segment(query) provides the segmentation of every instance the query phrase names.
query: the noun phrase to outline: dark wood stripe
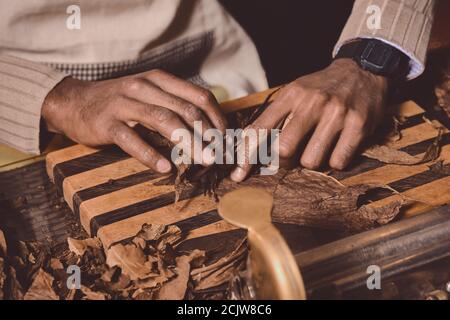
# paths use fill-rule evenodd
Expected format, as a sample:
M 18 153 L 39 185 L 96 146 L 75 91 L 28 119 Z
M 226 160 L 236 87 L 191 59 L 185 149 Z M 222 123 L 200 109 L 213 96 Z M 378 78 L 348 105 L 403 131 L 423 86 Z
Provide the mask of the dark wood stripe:
M 174 223 L 172 224 L 175 225 L 179 227 L 183 233 L 187 233 L 194 230 L 202 227 L 219 221 L 222 220 L 217 211 L 218 210 L 213 210 L 206 212 Z
M 171 224 L 179 227 L 181 231 L 184 235 L 188 235 L 188 233 L 196 229 L 215 223 L 222 220 L 217 211 L 218 210 L 213 210 L 182 220 L 181 220 Z M 121 240 L 121 242 L 126 242 L 130 241 L 134 238 L 132 237 L 125 239 Z
M 139 215 L 143 213 L 167 206 L 174 203 L 175 196 L 175 192 L 169 192 L 171 193 L 166 193 L 159 196 L 141 201 L 135 204 L 116 209 L 112 211 L 99 215 L 91 219 L 90 226 L 91 235 L 95 236 L 101 227 L 107 225 L 132 217 Z M 194 189 L 186 190 L 180 195 L 179 200 L 181 201 L 203 194 L 202 190 Z
M 246 237 L 247 231 L 242 229 L 236 229 L 238 230 L 233 230 L 205 236 L 191 239 L 185 241 L 180 244 L 177 248 L 177 250 L 182 251 L 191 251 L 196 249 L 203 250 L 207 253 L 206 256 L 207 258 L 206 265 L 213 263 L 219 259 L 225 256 L 229 253 L 236 249 L 237 245 Z
M 90 222 L 91 235 L 95 235 L 100 227 L 119 221 L 153 210 L 172 204 L 175 196 L 174 191 L 151 199 L 144 200 L 138 203 L 111 211 L 98 216 L 92 219 Z M 376 160 L 366 159 L 362 164 L 349 172 L 338 173 L 341 174 L 340 180 L 345 175 L 351 176 L 381 167 L 384 164 Z M 415 155 L 425 152 L 428 147 L 435 139 L 430 139 L 420 143 L 403 148 L 402 151 Z M 180 200 L 188 199 L 201 194 L 201 190 L 188 190 L 181 196 Z M 443 137 L 443 144 L 447 144 L 450 143 L 450 134 L 448 134 Z M 412 184 L 405 180 L 404 184 L 409 183 L 410 186 Z M 420 185 L 420 181 L 415 182 Z
M 424 123 L 423 116 L 424 118 L 425 113 L 421 113 L 416 115 L 415 115 L 408 118 L 401 124 L 400 123 L 399 129 L 402 130 Z
M 147 173 L 140 173 L 132 175 L 116 180 L 112 183 L 109 182 L 83 190 L 74 194 L 73 198 L 74 208 L 75 213 L 78 214 L 79 212 L 79 205 L 84 201 L 124 188 L 128 187 L 144 182 L 147 175 L 149 176 L 149 180 L 153 178 L 151 174 L 146 172 Z M 413 126 L 423 122 L 423 113 L 415 116 L 411 117 L 402 125 L 402 129 Z M 359 169 L 363 172 L 375 168 L 374 166 L 379 165 L 378 161 L 367 159 L 360 165 Z
M 54 180 L 56 185 L 58 189 L 62 191 L 63 180 L 68 177 L 74 175 L 90 170 L 94 169 L 117 162 L 125 159 L 130 158 L 130 156 L 117 147 L 113 146 L 114 147 L 109 147 L 88 155 L 63 162 L 55 165 L 53 170 L 54 172 Z
M 56 186 L 61 189 L 63 180 L 68 177 L 90 170 L 94 169 L 126 159 L 130 157 L 118 147 L 112 146 L 91 154 L 56 164 L 54 168 L 54 177 Z M 404 129 L 423 123 L 423 114 L 419 114 L 409 118 L 399 128 Z M 133 182 L 126 182 L 127 178 L 126 177 L 122 180 L 124 184 Z M 130 180 L 134 180 L 134 176 L 130 176 Z M 130 184 L 127 186 L 131 186 L 134 184 Z
M 78 215 L 81 202 L 85 201 L 101 196 L 129 187 L 163 176 L 149 169 L 141 172 L 137 173 L 118 179 L 111 180 L 105 183 L 89 188 L 76 192 L 73 196 L 73 203 L 74 213 Z
M 432 182 L 441 179 L 445 178 L 449 176 L 445 171 L 450 169 L 450 164 L 444 165 L 442 171 L 429 170 L 394 182 L 388 185 L 398 192 L 404 192 L 409 190 Z M 377 201 L 390 196 L 394 194 L 391 190 L 378 188 L 370 192 L 361 198 L 366 199 L 372 201 Z M 442 190 L 442 192 L 450 192 L 450 190 Z
M 428 118 L 431 120 L 436 120 L 438 121 L 448 129 L 450 129 L 450 117 L 442 110 L 439 111 L 429 112 L 426 113 L 427 118 Z
M 364 173 L 368 171 L 376 169 L 381 167 L 385 164 L 377 160 L 367 158 L 360 156 L 359 158 L 354 160 L 354 164 L 349 170 L 345 171 L 333 171 L 330 175 L 339 180 L 341 180 Z M 399 150 L 406 152 L 411 155 L 415 156 L 422 153 L 426 152 L 428 148 L 435 140 L 435 138 L 432 138 L 419 143 L 407 146 Z M 441 146 L 444 146 L 450 144 L 450 132 L 442 136 Z

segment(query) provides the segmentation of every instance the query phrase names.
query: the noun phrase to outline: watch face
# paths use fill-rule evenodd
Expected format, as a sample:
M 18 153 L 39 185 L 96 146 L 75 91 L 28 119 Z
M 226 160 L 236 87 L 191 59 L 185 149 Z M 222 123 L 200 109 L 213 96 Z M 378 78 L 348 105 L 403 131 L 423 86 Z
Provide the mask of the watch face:
M 387 68 L 390 60 L 391 60 L 393 55 L 393 51 L 391 47 L 374 41 L 368 43 L 361 56 L 361 61 L 362 65 L 370 70 L 381 72 Z

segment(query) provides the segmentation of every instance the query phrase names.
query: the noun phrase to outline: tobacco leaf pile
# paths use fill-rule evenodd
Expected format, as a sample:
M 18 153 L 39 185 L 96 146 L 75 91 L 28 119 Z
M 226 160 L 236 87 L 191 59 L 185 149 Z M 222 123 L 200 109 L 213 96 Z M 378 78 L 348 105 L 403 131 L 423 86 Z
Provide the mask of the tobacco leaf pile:
M 273 195 L 274 199 L 272 218 L 274 222 L 295 224 L 348 231 L 352 232 L 366 230 L 392 221 L 397 215 L 407 200 L 401 199 L 381 207 L 373 207 L 368 204 L 359 204 L 359 198 L 370 190 L 387 187 L 380 185 L 358 185 L 347 187 L 335 179 L 322 173 L 299 168 L 292 170 L 281 170 L 274 176 L 254 176 L 244 182 L 239 184 L 229 181 L 221 185 L 217 192 L 221 195 L 241 186 L 250 186 L 264 189 Z
M 0 299 L 60 299 L 73 300 L 82 299 L 93 300 L 116 299 L 220 299 L 230 297 L 230 292 L 236 277 L 245 273 L 248 252 L 246 240 L 242 240 L 231 253 L 215 261 L 211 261 L 205 252 L 200 250 L 180 251 L 177 246 L 182 243 L 185 236 L 177 226 L 143 225 L 141 230 L 131 239 L 114 244 L 108 248 L 104 248 L 98 239 L 85 237 L 69 238 L 65 247 L 57 249 L 47 247 L 35 242 L 18 242 L 7 246 L 4 235 L 0 230 Z M 276 175 L 269 176 L 253 175 L 241 184 L 235 183 L 226 178 L 233 167 L 225 165 L 214 165 L 207 168 L 194 165 L 178 167 L 177 174 L 168 181 L 175 184 L 176 195 L 175 202 L 184 191 L 200 190 L 218 199 L 227 192 L 245 186 L 265 189 L 274 196 L 274 205 L 272 216 L 274 222 L 304 225 L 355 232 L 370 229 L 390 222 L 397 216 L 403 206 L 412 200 L 401 197 L 387 205 L 376 207 L 361 199 L 372 190 L 385 187 L 395 193 L 389 186 L 366 184 L 346 186 L 327 174 L 299 168 L 293 169 L 280 169 Z M 430 170 L 444 170 L 443 161 L 438 161 L 443 128 L 436 127 L 436 138 L 423 157 L 416 157 L 382 144 L 373 146 L 364 151 L 363 156 L 389 164 L 410 165 L 430 163 Z M 260 108 L 236 114 L 233 127 L 247 127 L 268 105 L 269 98 Z M 76 283 L 72 274 L 67 272 L 69 266 L 79 266 L 81 273 L 80 287 L 72 288 Z M 396 141 L 402 139 L 397 120 L 389 140 Z M 153 135 L 154 143 L 163 147 L 171 147 L 169 142 Z
M 437 99 L 437 103 L 447 114 L 450 118 L 450 52 L 448 52 L 446 58 L 445 65 L 443 66 L 439 82 L 435 89 L 435 94 Z
M 371 206 L 369 201 L 361 201 L 367 193 L 375 189 L 388 189 L 394 193 L 398 193 L 388 186 L 372 184 L 360 184 L 347 187 L 327 174 L 300 168 L 290 169 L 280 169 L 276 175 L 252 175 L 245 181 L 241 183 L 235 183 L 226 178 L 231 167 L 224 165 L 217 165 L 206 168 L 193 165 L 180 167 L 175 182 L 177 195 L 187 190 L 201 188 L 205 194 L 213 195 L 216 199 L 228 192 L 244 186 L 265 189 L 274 196 L 274 203 L 272 218 L 273 222 L 296 224 L 344 231 L 352 233 L 370 229 L 390 222 L 398 215 L 402 207 L 414 201 L 414 199 L 407 199 L 400 195 L 399 199 L 381 207 Z M 422 156 L 413 156 L 403 151 L 392 148 L 390 143 L 402 140 L 402 134 L 400 129 L 401 121 L 394 118 L 393 125 L 384 140 L 384 144 L 375 144 L 365 149 L 362 153 L 364 157 L 375 159 L 383 163 L 410 166 L 435 162 L 440 157 L 441 149 L 440 145 L 445 128 L 425 118 L 423 120 L 436 130 L 436 137 Z M 267 105 L 267 101 L 249 116 L 241 118 L 241 125 L 251 123 L 252 119 Z
M 244 268 L 247 251 L 245 239 L 242 241 L 234 251 L 216 261 L 208 263 L 204 251 L 194 250 L 187 252 L 179 252 L 176 247 L 183 237 L 179 228 L 175 226 L 151 225 L 144 225 L 139 233 L 130 240 L 115 244 L 108 248 L 103 248 L 101 242 L 96 238 L 78 239 L 68 238 L 66 249 L 55 253 L 51 249 L 36 242 L 18 242 L 8 249 L 2 232 L 0 230 L 0 299 L 25 300 L 83 300 L 130 299 L 143 300 L 153 299 L 158 300 L 175 299 L 217 299 L 226 297 L 228 284 L 235 274 Z M 75 273 L 71 266 L 79 267 L 80 283 L 73 277 Z M 206 291 L 221 286 L 223 290 L 210 293 Z

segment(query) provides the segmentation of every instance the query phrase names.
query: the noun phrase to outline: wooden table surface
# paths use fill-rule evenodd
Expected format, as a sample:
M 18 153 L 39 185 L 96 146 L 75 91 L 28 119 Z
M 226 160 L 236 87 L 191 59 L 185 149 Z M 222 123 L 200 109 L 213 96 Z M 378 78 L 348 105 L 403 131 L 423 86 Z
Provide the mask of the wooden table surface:
M 173 224 L 178 225 L 186 235 L 186 242 L 188 247 L 225 252 L 224 246 L 230 246 L 243 236 L 243 232 L 221 220 L 216 211 L 216 202 L 202 195 L 195 195 L 190 198 L 186 198 L 174 204 L 174 185 L 159 183 L 165 178 L 156 174 L 115 147 L 100 150 L 78 145 L 50 153 L 47 157 L 47 172 L 63 195 L 70 208 L 78 215 L 85 230 L 93 236 L 98 236 L 106 246 L 135 235 L 144 223 Z M 431 170 L 428 164 L 408 166 L 382 164 L 378 161 L 361 157 L 346 171 L 332 173 L 336 178 L 346 185 L 365 183 L 387 184 L 401 193 L 418 201 L 402 210 L 405 216 L 411 216 L 450 202 L 450 176 Z M 414 155 L 422 155 L 437 136 L 437 130 L 423 120 L 424 110 L 411 101 L 395 107 L 396 112 L 407 120 L 402 125 L 402 139 L 391 144 L 392 148 L 400 149 Z M 223 104 L 223 108 L 229 112 L 261 104 L 269 92 L 265 92 Z M 381 191 L 371 196 L 372 206 L 380 206 L 398 199 L 399 195 Z M 443 135 L 441 157 L 447 169 L 450 165 L 450 134 L 448 130 Z M 435 124 L 439 124 L 437 120 L 433 120 Z

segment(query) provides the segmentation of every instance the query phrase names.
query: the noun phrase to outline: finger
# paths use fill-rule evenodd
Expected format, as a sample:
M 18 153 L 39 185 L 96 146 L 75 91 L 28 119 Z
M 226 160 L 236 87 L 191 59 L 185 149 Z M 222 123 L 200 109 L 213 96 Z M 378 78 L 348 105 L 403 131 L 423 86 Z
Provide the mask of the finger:
M 113 142 L 119 146 L 120 148 L 145 165 L 154 170 L 161 173 L 166 173 L 170 172 L 171 168 L 170 162 L 154 149 L 142 140 L 136 132 L 122 123 L 119 122 L 114 125 L 111 131 Z
M 297 113 L 288 117 L 289 120 L 283 129 L 280 136 L 280 141 L 279 148 L 280 156 L 284 158 L 289 158 L 293 157 L 299 145 L 308 133 L 317 123 L 317 119 L 315 119 L 314 115 L 310 115 L 309 113 Z
M 320 121 L 306 147 L 301 159 L 301 165 L 309 169 L 317 169 L 322 163 L 325 157 L 332 146 L 338 133 L 342 130 L 344 117 L 343 112 L 336 108 L 331 114 L 324 113 L 325 115 Z
M 203 111 L 191 103 L 181 98 L 164 91 L 147 80 L 138 78 L 130 78 L 125 83 L 125 93 L 128 97 L 139 101 L 148 105 L 157 105 L 168 109 L 179 115 L 190 127 L 194 129 L 196 128 L 195 123 L 200 122 L 200 127 L 203 132 L 213 127 Z M 199 134 L 201 133 L 197 132 L 195 133 Z
M 346 119 L 344 128 L 342 132 L 335 148 L 331 156 L 329 164 L 333 168 L 338 170 L 342 170 L 349 164 L 357 150 L 360 145 L 365 137 L 364 128 L 362 121 L 356 116 L 350 113 Z
M 245 130 L 254 130 L 258 133 L 259 129 L 269 129 L 276 128 L 281 121 L 285 118 L 288 112 L 286 107 L 283 107 L 283 99 L 278 100 L 271 104 L 268 109 L 250 126 Z M 243 157 L 243 162 L 237 164 L 236 168 L 231 173 L 230 177 L 233 181 L 240 182 L 244 180 L 247 177 L 251 170 L 253 165 L 251 162 L 252 157 L 257 151 L 260 141 L 259 136 L 257 143 L 252 143 L 248 139 L 239 146 L 237 152 Z
M 165 108 L 157 106 L 147 105 L 139 101 L 133 101 L 133 104 L 123 110 L 121 121 L 122 120 L 126 122 L 134 121 L 139 123 L 149 129 L 156 131 L 176 145 L 180 145 L 188 157 L 195 161 L 193 162 L 207 166 L 213 164 L 215 159 L 213 155 L 202 152 L 203 148 L 202 139 L 198 136 L 194 136 L 185 123 L 181 120 L 177 114 Z
M 225 118 L 215 97 L 210 91 L 195 85 L 189 82 L 179 78 L 169 73 L 160 70 L 156 70 L 145 74 L 145 77 L 150 80 L 164 90 L 187 101 L 200 108 L 207 116 L 213 125 L 224 133 L 228 125 L 226 118 Z

